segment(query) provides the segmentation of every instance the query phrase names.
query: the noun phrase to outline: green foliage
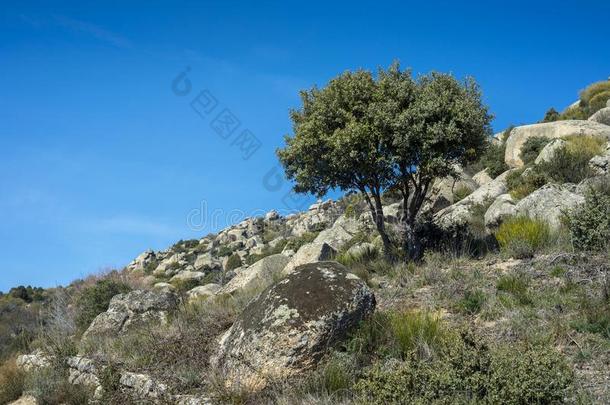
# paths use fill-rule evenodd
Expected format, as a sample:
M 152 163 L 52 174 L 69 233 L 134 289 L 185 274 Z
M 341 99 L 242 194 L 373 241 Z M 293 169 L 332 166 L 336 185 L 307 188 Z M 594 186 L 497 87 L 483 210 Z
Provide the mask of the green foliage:
M 130 287 L 124 283 L 110 279 L 103 279 L 97 281 L 94 285 L 86 288 L 82 291 L 76 301 L 76 325 L 82 330 L 86 329 L 97 315 L 107 310 L 111 299 L 116 295 L 130 291 Z
M 606 249 L 609 244 L 610 238 L 610 195 L 593 189 L 586 196 L 584 205 L 570 213 L 568 220 L 568 227 L 570 231 L 572 242 L 575 249 L 589 251 Z
M 487 171 L 490 177 L 494 178 L 501 174 L 510 168 L 508 166 L 505 162 L 505 150 L 506 146 L 504 142 L 499 143 L 492 143 L 490 142 L 486 148 L 480 160 L 480 164 L 481 164 L 483 168 L 487 168 Z
M 456 404 L 483 403 L 521 404 L 532 403 L 561 403 L 573 390 L 573 375 L 562 356 L 551 348 L 543 347 L 515 345 L 505 345 L 498 347 L 488 347 L 472 336 L 464 335 L 459 339 L 455 339 L 439 357 L 428 361 L 423 361 L 410 357 L 401 362 L 390 362 L 372 367 L 353 387 L 361 400 L 369 403 Z
M 45 299 L 44 289 L 37 287 L 32 287 L 28 285 L 27 287 L 21 286 L 15 287 L 10 289 L 8 293 L 9 296 L 20 299 L 28 303 L 36 301 L 44 301 Z
M 544 118 L 543 118 L 542 122 L 552 122 L 556 121 L 560 119 L 560 113 L 555 110 L 554 108 L 550 108 L 545 114 Z
M 241 266 L 242 262 L 241 258 L 237 253 L 233 253 L 229 258 L 227 261 L 225 268 L 228 271 L 233 270 Z
M 7 404 L 19 398 L 22 394 L 24 386 L 25 373 L 19 368 L 17 366 L 14 359 L 10 359 L 0 366 L 0 404 Z
M 303 245 L 310 243 L 318 236 L 319 232 L 306 232 L 300 236 L 289 239 L 285 248 L 294 250 L 295 252 L 299 250 Z
M 556 115 L 556 111 L 554 109 L 550 109 L 545 116 L 543 122 L 561 120 L 585 120 L 602 108 L 606 107 L 607 100 L 610 100 L 610 81 L 600 81 L 590 85 L 580 93 L 580 103 L 577 105 L 569 108 L 561 114 Z
M 506 179 L 507 183 L 507 187 L 511 196 L 516 199 L 519 200 L 527 196 L 548 182 L 547 176 L 538 170 L 538 166 L 534 166 L 524 175 L 526 168 L 519 169 L 509 173 Z
M 519 258 L 531 257 L 535 253 L 545 247 L 550 241 L 550 230 L 548 224 L 540 220 L 521 216 L 508 219 L 501 224 L 495 236 L 502 250 L 514 257 Z
M 295 191 L 323 195 L 330 189 L 337 189 L 370 193 L 374 201 L 380 201 L 382 192 L 387 189 L 397 188 L 408 191 L 418 203 L 409 205 L 410 215 L 406 217 L 412 222 L 421 207 L 425 190 L 435 178 L 455 174 L 455 164 L 473 161 L 482 150 L 489 134 L 491 117 L 482 102 L 479 88 L 471 78 L 462 83 L 450 75 L 433 72 L 414 79 L 409 71 L 401 71 L 397 63 L 386 70 L 380 69 L 376 77 L 369 71 L 346 72 L 334 79 L 323 89 L 316 88 L 301 92 L 302 108 L 291 113 L 295 136 L 286 136 L 286 147 L 277 152 L 289 180 L 295 180 Z M 374 221 L 385 245 L 389 245 L 389 239 L 383 227 L 383 213 L 373 210 Z M 412 232 L 406 232 L 409 255 L 413 254 L 414 241 Z M 387 253 L 390 246 L 384 246 Z M 414 223 L 406 224 L 413 228 Z
M 265 257 L 275 254 L 281 253 L 289 241 L 285 239 L 280 241 L 273 247 L 266 245 L 263 249 L 261 253 L 257 254 L 251 254 L 245 258 L 245 262 L 247 265 L 251 265 Z
M 349 351 L 360 356 L 378 356 L 405 359 L 412 355 L 422 358 L 427 358 L 432 356 L 446 344 L 449 334 L 438 315 L 426 312 L 416 311 L 392 311 L 390 312 L 378 312 L 363 322 L 359 329 L 355 331 L 347 345 Z
M 602 295 L 601 297 L 583 297 L 580 303 L 582 314 L 582 316 L 574 320 L 572 325 L 577 331 L 582 332 L 595 333 L 600 335 L 607 339 L 610 339 L 610 298 Z
M 527 138 L 521 149 L 520 156 L 525 165 L 527 165 L 534 162 L 542 150 L 550 141 L 550 139 L 543 137 L 535 137 Z
M 487 299 L 485 292 L 479 289 L 475 289 L 473 290 L 468 290 L 464 293 L 464 297 L 460 301 L 458 304 L 458 308 L 463 312 L 471 315 L 479 313 Z
M 19 298 L 15 298 L 8 295 L 0 297 L 0 363 L 18 352 L 28 352 L 31 343 L 35 338 L 40 328 L 40 303 L 36 302 L 29 304 Z
M 602 154 L 605 148 L 607 141 L 604 137 L 598 136 L 571 135 L 564 138 L 567 143 L 566 147 L 568 152 L 573 155 L 581 154 L 588 159 L 592 158 L 593 156 Z
M 580 96 L 581 100 L 581 104 L 589 116 L 593 114 L 600 109 L 606 106 L 607 99 L 610 99 L 610 81 L 601 81 L 592 84 L 582 91 Z
M 588 163 L 592 156 L 587 153 L 582 153 L 585 151 L 571 151 L 568 147 L 563 147 L 556 150 L 550 160 L 542 162 L 536 166 L 535 171 L 545 176 L 550 181 L 558 183 L 578 183 L 586 178 L 591 176 L 591 172 Z
M 487 393 L 486 398 L 490 403 L 517 404 L 535 403 L 539 404 L 561 403 L 572 393 L 574 376 L 563 356 L 550 347 L 518 347 L 506 345 L 492 352 L 490 358 L 488 382 L 485 384 Z
M 25 391 L 33 395 L 41 405 L 54 405 L 58 404 L 75 405 L 80 405 L 88 403 L 91 392 L 87 388 L 81 385 L 75 385 L 68 382 L 68 376 L 66 370 L 50 367 L 46 367 L 33 370 L 27 375 L 25 381 Z
M 221 257 L 230 256 L 234 251 L 232 248 L 226 245 L 222 245 L 215 250 L 215 255 L 219 257 Z
M 471 189 L 465 186 L 461 186 L 457 188 L 456 188 L 453 193 L 453 199 L 454 203 L 459 201 L 465 198 L 472 193 Z
M 512 294 L 520 305 L 528 305 L 532 303 L 528 288 L 529 284 L 529 281 L 525 275 L 521 274 L 509 274 L 500 277 L 497 282 L 496 285 L 497 290 Z
M 170 283 L 175 287 L 176 292 L 181 293 L 182 293 L 186 292 L 200 285 L 201 283 L 199 280 L 195 279 L 176 279 Z

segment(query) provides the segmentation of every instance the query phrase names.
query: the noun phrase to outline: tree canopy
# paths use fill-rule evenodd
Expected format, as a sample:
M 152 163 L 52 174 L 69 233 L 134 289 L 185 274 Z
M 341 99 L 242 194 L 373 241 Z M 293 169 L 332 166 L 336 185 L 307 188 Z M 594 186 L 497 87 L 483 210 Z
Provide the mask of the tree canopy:
M 386 70 L 380 69 L 375 77 L 370 71 L 346 72 L 333 79 L 322 89 L 314 88 L 301 92 L 302 107 L 291 112 L 294 134 L 286 137 L 286 146 L 278 151 L 278 156 L 285 169 L 287 176 L 295 182 L 295 191 L 312 193 L 320 197 L 336 187 L 344 191 L 358 190 L 364 195 L 387 252 L 390 248 L 390 241 L 385 230 L 380 194 L 390 187 L 400 190 L 404 200 L 401 221 L 404 233 L 403 243 L 409 257 L 417 254 L 417 242 L 413 236 L 415 220 L 430 186 L 435 178 L 455 175 L 455 165 L 465 163 L 475 158 L 484 148 L 487 137 L 491 135 L 490 123 L 491 117 L 481 100 L 481 93 L 475 81 L 469 78 L 462 82 L 447 74 L 433 72 L 414 79 L 410 70 L 401 71 L 399 65 L 395 63 Z

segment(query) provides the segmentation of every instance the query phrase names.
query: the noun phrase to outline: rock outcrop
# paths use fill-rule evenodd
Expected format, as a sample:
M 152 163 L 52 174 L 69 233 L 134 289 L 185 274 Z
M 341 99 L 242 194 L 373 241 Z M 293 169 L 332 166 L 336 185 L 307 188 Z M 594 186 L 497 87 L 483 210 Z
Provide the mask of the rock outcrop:
M 599 110 L 590 117 L 588 119 L 589 121 L 593 121 L 601 124 L 608 125 L 610 126 L 610 106 L 606 107 Z
M 502 194 L 496 198 L 487 210 L 484 217 L 486 228 L 494 228 L 498 226 L 507 218 L 516 215 L 517 211 L 514 199 L 508 194 Z
M 507 192 L 506 178 L 511 171 L 509 170 L 495 178 L 494 180 L 485 184 L 463 199 L 452 205 L 440 211 L 434 215 L 433 219 L 436 224 L 442 227 L 447 228 L 456 225 L 464 224 L 469 222 L 476 205 L 485 206 L 491 204 L 498 196 Z
M 302 246 L 290 260 L 283 270 L 283 274 L 291 274 L 298 266 L 310 263 L 322 261 L 327 261 L 333 259 L 337 253 L 335 249 L 325 242 L 313 242 Z
M 232 294 L 236 292 L 256 288 L 260 288 L 271 284 L 275 276 L 279 275 L 290 261 L 290 257 L 282 254 L 276 254 L 265 257 L 248 267 L 236 270 L 236 275 L 222 288 L 217 292 L 221 294 Z
M 601 136 L 610 139 L 610 126 L 593 121 L 575 120 L 565 120 L 552 122 L 535 124 L 516 127 L 511 131 L 506 143 L 505 162 L 511 167 L 519 167 L 524 166 L 520 156 L 522 147 L 526 140 L 533 137 L 545 137 L 550 139 L 554 139 L 572 135 L 580 135 Z
M 177 296 L 170 291 L 156 290 L 149 291 L 137 290 L 124 294 L 119 294 L 112 298 L 108 310 L 98 315 L 83 335 L 84 340 L 94 336 L 116 336 L 129 329 L 151 322 L 165 323 L 170 312 L 176 309 L 178 302 Z
M 251 302 L 230 329 L 222 336 L 218 353 L 214 359 L 214 364 L 221 369 L 229 386 L 241 385 L 254 390 L 262 388 L 271 380 L 288 378 L 300 374 L 313 367 L 327 349 L 346 335 L 348 331 L 374 310 L 376 298 L 363 281 L 336 262 L 320 262 L 300 266 L 290 275 L 270 287 Z
M 547 184 L 529 195 L 518 202 L 515 207 L 517 214 L 540 219 L 548 223 L 552 229 L 558 229 L 561 225 L 562 218 L 566 213 L 584 203 L 585 199 L 582 195 L 576 193 L 574 185 L 570 186 L 564 185 Z
M 537 164 L 542 164 L 540 163 L 551 161 L 555 155 L 556 152 L 567 145 L 567 142 L 562 139 L 554 139 L 547 144 L 540 152 L 534 163 Z

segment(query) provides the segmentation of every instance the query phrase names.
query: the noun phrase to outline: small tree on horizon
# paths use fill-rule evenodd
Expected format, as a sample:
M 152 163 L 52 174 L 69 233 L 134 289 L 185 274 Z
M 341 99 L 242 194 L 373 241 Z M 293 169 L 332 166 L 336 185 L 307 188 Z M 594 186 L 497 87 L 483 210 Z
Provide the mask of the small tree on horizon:
M 285 137 L 286 146 L 276 151 L 289 179 L 294 180 L 295 192 L 308 192 L 320 197 L 332 189 L 361 192 L 365 199 L 383 243 L 386 256 L 393 257 L 392 244 L 385 227 L 381 196 L 384 190 L 391 188 L 399 190 L 403 198 L 401 215 L 402 249 L 409 259 L 417 258 L 421 252 L 415 233 L 416 218 L 431 184 L 436 177 L 456 176 L 455 165 L 465 163 L 475 158 L 483 150 L 487 137 L 491 135 L 490 123 L 491 117 L 482 103 L 479 88 L 471 78 L 460 84 L 452 75 L 433 72 L 414 80 L 410 70 L 402 71 L 395 62 L 388 70 L 379 69 L 377 78 L 369 71 L 346 72 L 333 79 L 322 89 L 314 88 L 301 92 L 302 108 L 291 111 L 294 135 Z

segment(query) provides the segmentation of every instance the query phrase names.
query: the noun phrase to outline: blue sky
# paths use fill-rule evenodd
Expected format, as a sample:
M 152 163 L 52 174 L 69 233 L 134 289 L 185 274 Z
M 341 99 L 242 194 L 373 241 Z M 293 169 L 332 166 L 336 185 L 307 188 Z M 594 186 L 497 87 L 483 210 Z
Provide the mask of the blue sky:
M 316 84 L 320 86 L 345 69 L 387 67 L 395 58 L 418 73 L 434 70 L 453 72 L 457 76 L 472 75 L 480 83 L 487 103 L 496 117 L 493 126 L 498 131 L 510 124 L 531 123 L 541 118 L 550 105 L 560 109 L 574 101 L 584 85 L 610 76 L 610 5 L 607 1 L 497 2 L 340 2 L 217 2 L 22 2 L 4 3 L 0 15 L 0 201 L 0 291 L 19 284 L 54 286 L 105 268 L 122 266 L 147 248 L 163 249 L 179 239 L 199 237 L 243 216 L 276 208 L 287 209 L 305 205 L 312 199 L 293 199 L 288 193 L 290 184 L 278 179 L 274 150 L 281 145 L 283 135 L 290 132 L 288 110 L 299 106 L 298 91 Z M 181 96 L 172 90 L 173 79 L 188 67 L 189 93 Z M 213 129 L 228 113 L 241 124 L 231 133 Z

